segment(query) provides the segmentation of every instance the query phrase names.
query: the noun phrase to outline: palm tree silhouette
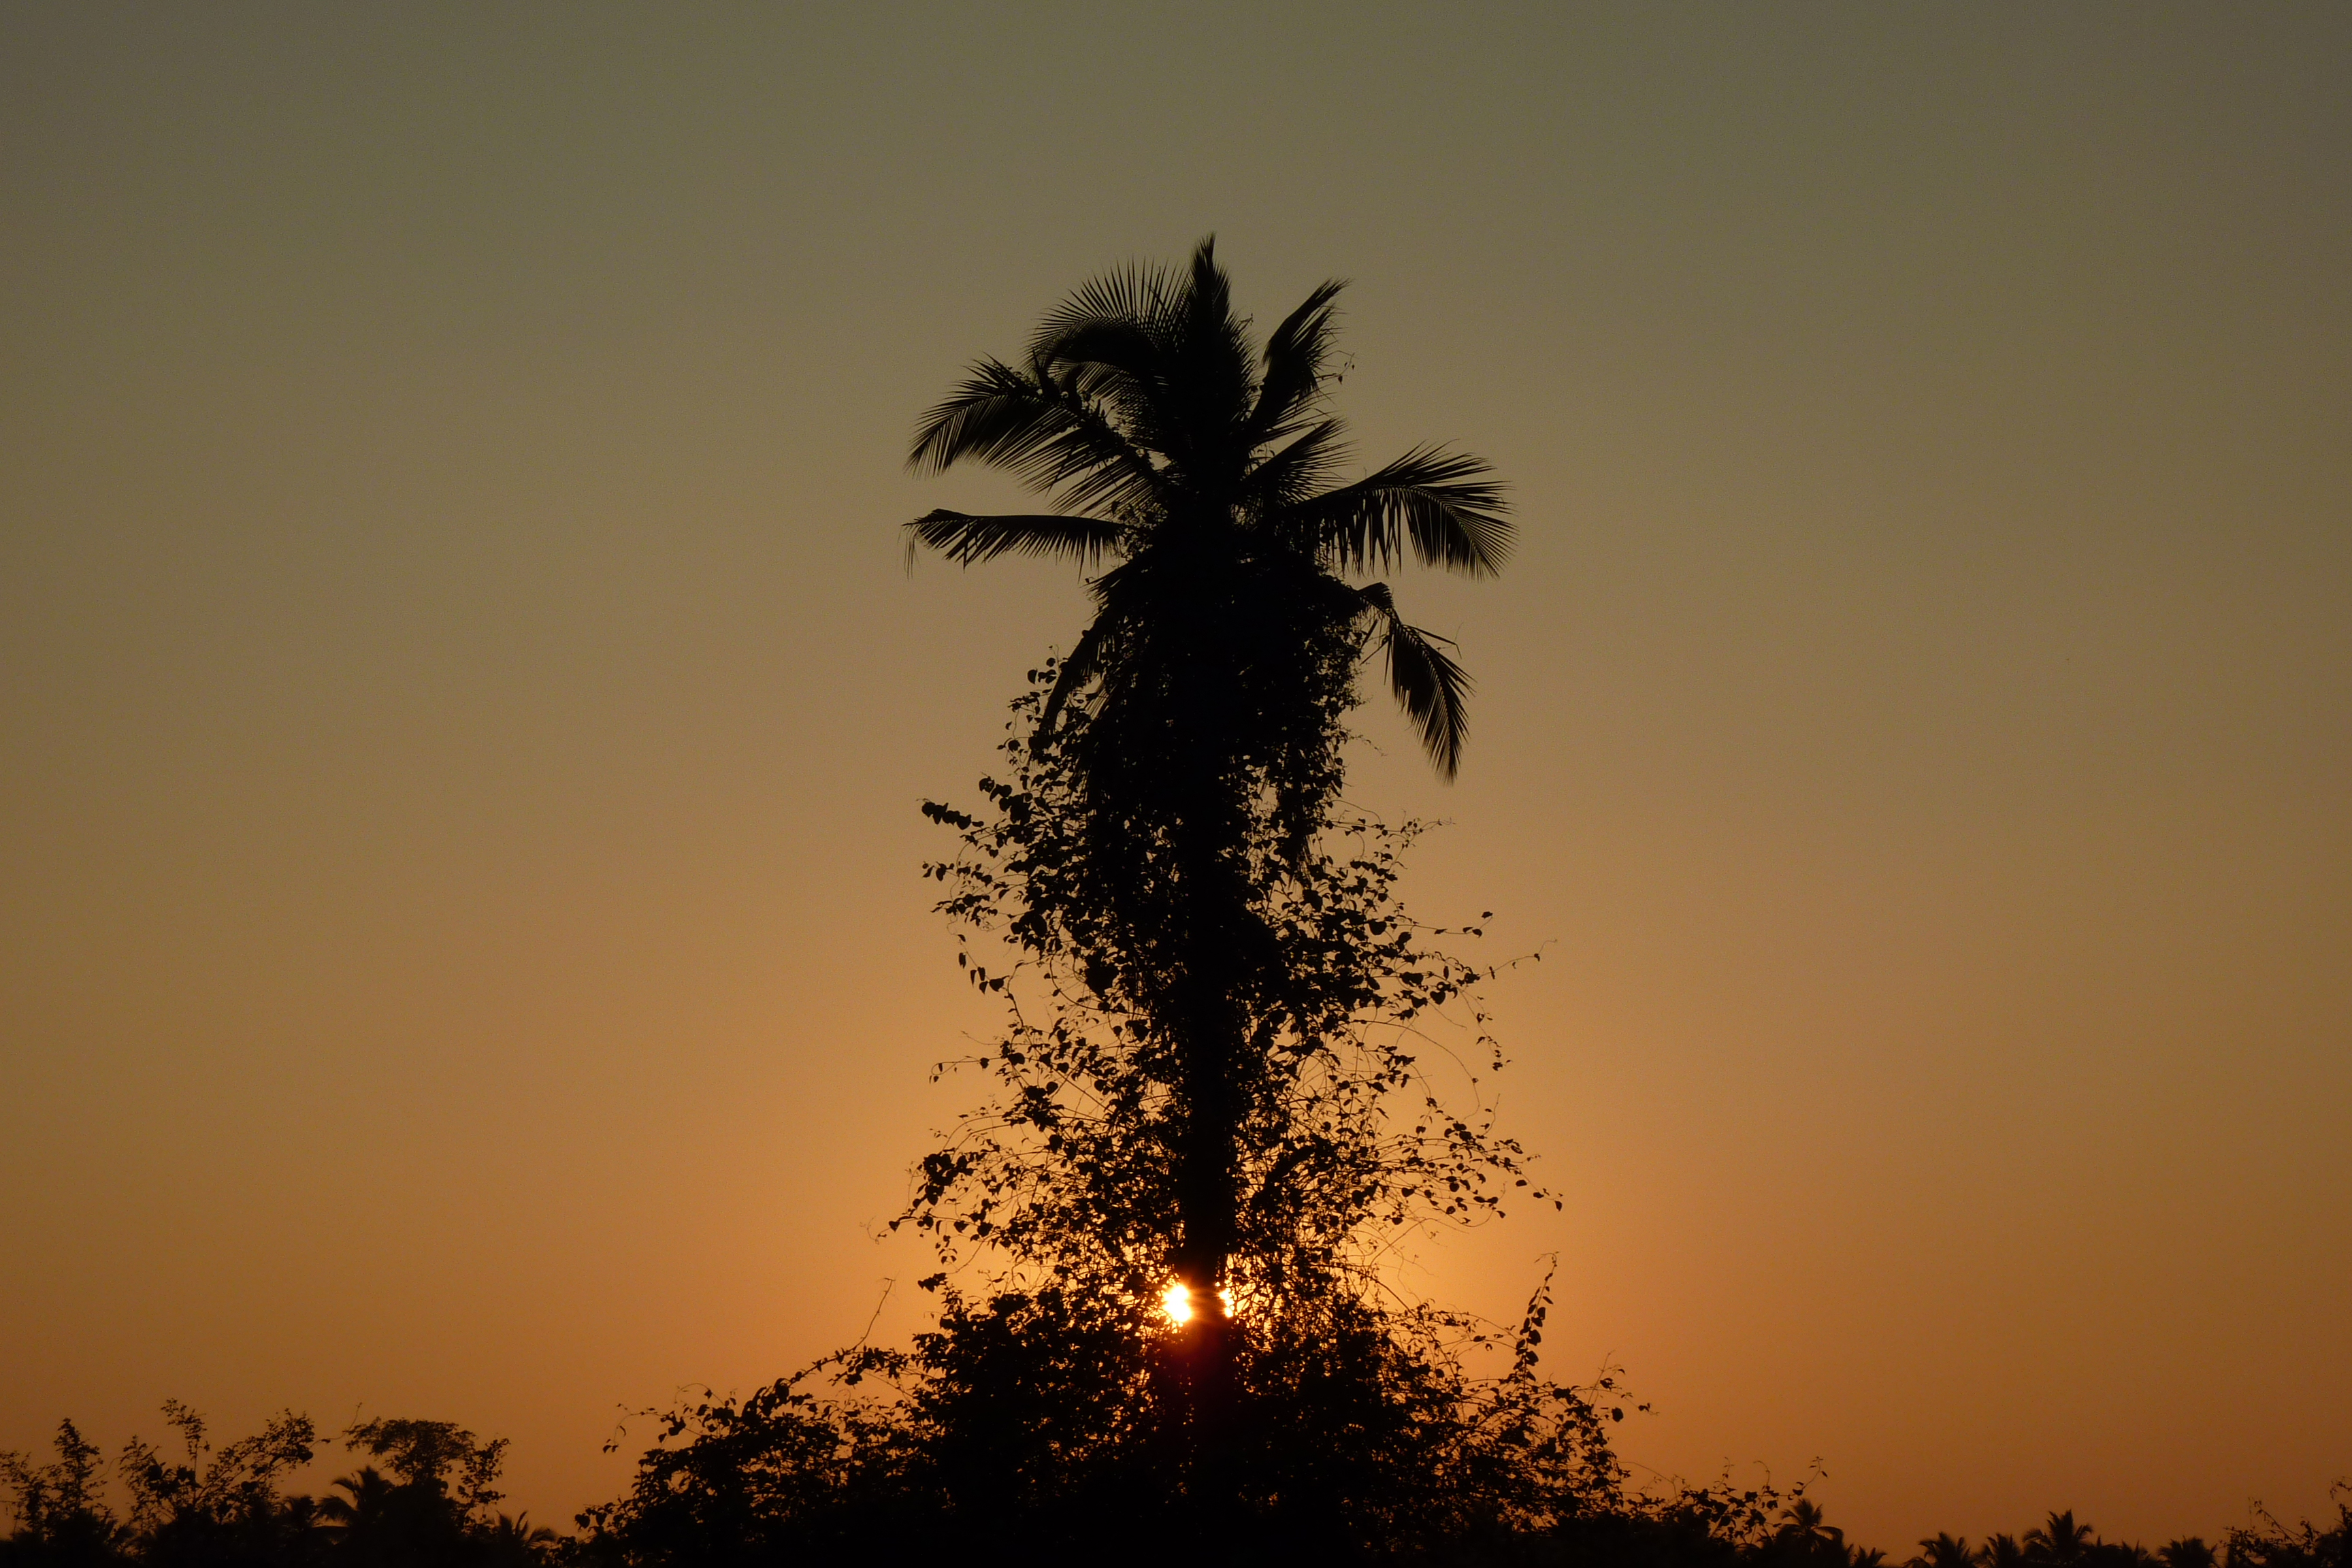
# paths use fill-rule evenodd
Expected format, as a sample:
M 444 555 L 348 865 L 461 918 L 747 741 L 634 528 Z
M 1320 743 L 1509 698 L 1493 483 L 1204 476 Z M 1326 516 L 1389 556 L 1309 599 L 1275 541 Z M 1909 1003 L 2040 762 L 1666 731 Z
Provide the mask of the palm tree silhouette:
M 346 1494 L 341 1497 L 330 1496 L 322 1500 L 318 1512 L 329 1530 L 339 1534 L 369 1528 L 383 1519 L 391 1508 L 396 1483 L 372 1466 L 362 1466 L 358 1471 L 332 1481 L 332 1488 Z
M 1374 626 L 1389 656 L 1389 678 L 1442 773 L 1454 775 L 1466 733 L 1467 679 L 1434 637 L 1404 624 L 1384 583 L 1351 587 L 1339 574 L 1403 559 L 1478 576 L 1499 569 L 1511 542 L 1500 490 L 1479 458 L 1423 446 L 1351 484 L 1328 484 L 1347 455 L 1344 423 L 1327 413 L 1338 280 L 1318 286 L 1255 352 L 1245 320 L 1232 313 L 1229 277 L 1214 262 L 1213 237 L 1198 245 L 1186 271 L 1133 267 L 1086 283 L 1044 321 L 1021 368 L 986 358 L 919 424 L 908 466 L 930 473 L 972 458 L 1007 470 L 1076 511 L 991 516 L 936 509 L 910 525 L 909 551 L 926 545 L 967 566 L 1010 552 L 1061 557 L 1089 568 L 1109 554 L 1120 563 L 1092 581 L 1097 614 L 1064 664 L 1047 704 L 1047 723 L 1068 700 L 1098 686 L 1108 708 L 1139 701 L 1217 652 L 1267 661 L 1274 679 L 1295 675 L 1300 652 L 1284 635 L 1299 617 Z
M 363 1466 L 354 1473 L 336 1479 L 331 1486 L 344 1495 L 324 1497 L 315 1511 L 340 1563 L 393 1568 L 413 1562 L 448 1561 L 461 1548 L 467 1524 L 463 1510 L 436 1475 L 396 1481 L 372 1466 Z
M 527 1513 L 512 1516 L 500 1512 L 490 1525 L 478 1531 L 476 1559 L 485 1568 L 525 1568 L 545 1562 L 561 1539 L 552 1528 L 530 1525 Z
M 1941 1532 L 1932 1537 L 1919 1541 L 1920 1553 L 1910 1561 L 1906 1568 L 1978 1568 L 1979 1557 L 1965 1537 Z
M 2028 1560 L 2022 1548 L 2015 1538 L 2004 1533 L 1996 1533 L 1989 1538 L 1976 1556 L 1980 1568 L 2022 1568 Z
M 1087 282 L 1045 318 L 1019 365 L 985 358 L 919 425 L 908 463 L 927 473 L 973 459 L 1013 473 L 1055 503 L 1053 512 L 987 515 L 937 509 L 909 525 L 908 557 L 926 546 L 967 567 L 1010 552 L 1060 558 L 1092 572 L 1093 617 L 1058 668 L 1042 712 L 1041 734 L 1083 710 L 1076 753 L 1099 836 L 1133 871 L 1110 882 L 1163 891 L 1129 912 L 1165 977 L 1164 1013 L 1183 1117 L 1173 1181 L 1174 1267 L 1195 1308 L 1186 1333 L 1207 1346 L 1223 1342 L 1222 1286 L 1235 1232 L 1236 1131 L 1246 1089 L 1252 879 L 1265 876 L 1240 854 L 1254 803 L 1269 790 L 1290 802 L 1299 842 L 1338 781 L 1329 759 L 1360 658 L 1384 650 L 1389 681 L 1442 775 L 1455 774 L 1465 738 L 1468 680 L 1444 640 L 1404 622 L 1386 584 L 1346 580 L 1408 559 L 1477 577 L 1500 568 L 1511 539 L 1500 489 L 1476 458 L 1422 446 L 1353 482 L 1338 483 L 1345 427 L 1328 410 L 1337 281 L 1319 286 L 1257 347 L 1210 239 L 1180 269 L 1134 266 Z
M 1777 1542 L 1789 1552 L 1802 1557 L 1831 1557 L 1843 1563 L 1848 1558 L 1843 1530 L 1828 1524 L 1822 1506 L 1801 1496 L 1783 1510 L 1781 1525 L 1776 1534 Z
M 2081 1563 L 2097 1542 L 2094 1528 L 2086 1522 L 2078 1524 L 2071 1510 L 2051 1512 L 2045 1525 L 2030 1530 L 2022 1540 L 2022 1556 L 2027 1563 L 2050 1568 L 2069 1568 Z

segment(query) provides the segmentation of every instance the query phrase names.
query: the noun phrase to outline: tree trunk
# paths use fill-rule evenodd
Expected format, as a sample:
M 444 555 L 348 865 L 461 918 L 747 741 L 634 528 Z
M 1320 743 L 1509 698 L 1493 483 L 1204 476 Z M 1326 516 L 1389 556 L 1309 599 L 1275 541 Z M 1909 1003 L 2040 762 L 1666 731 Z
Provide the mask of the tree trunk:
M 1190 1294 L 1192 1315 L 1179 1337 L 1192 1455 L 1190 1484 L 1203 1529 L 1221 1530 L 1236 1504 L 1239 1479 L 1231 1448 L 1235 1410 L 1234 1334 L 1221 1296 L 1238 1232 L 1238 1151 L 1246 1081 L 1244 996 L 1251 991 L 1245 931 L 1255 916 L 1244 862 L 1237 858 L 1248 837 L 1247 804 L 1236 798 L 1233 767 L 1218 712 L 1227 693 L 1196 690 L 1189 728 L 1201 741 L 1185 748 L 1171 846 L 1177 869 L 1175 918 L 1180 956 L 1173 995 L 1185 1119 L 1178 1155 L 1176 1273 Z

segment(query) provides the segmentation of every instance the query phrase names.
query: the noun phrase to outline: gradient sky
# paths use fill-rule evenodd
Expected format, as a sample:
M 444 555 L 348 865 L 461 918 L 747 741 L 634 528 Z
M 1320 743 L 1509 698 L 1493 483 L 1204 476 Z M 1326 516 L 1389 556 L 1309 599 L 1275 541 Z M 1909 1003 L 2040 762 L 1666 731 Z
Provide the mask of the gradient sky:
M 1480 686 L 1462 782 L 1434 784 L 1391 712 L 1368 709 L 1355 798 L 1455 824 L 1422 850 L 1412 896 L 1432 920 L 1494 909 L 1493 947 L 1544 955 L 1496 987 L 1506 1115 L 1570 1203 L 1424 1252 L 1433 1294 L 1507 1315 L 1557 1251 L 1556 1371 L 1620 1363 L 1657 1413 L 1623 1429 L 1633 1458 L 1689 1476 L 1825 1465 L 1832 1517 L 1899 1555 L 1927 1530 L 2021 1530 L 2054 1506 L 2149 1539 L 2320 1508 L 2352 1445 L 2352 7 L 1687 6 L 1608 7 L 7 6 L 0 16 L 0 1447 L 34 1447 L 66 1413 L 111 1447 L 176 1395 L 238 1432 L 275 1407 L 446 1417 L 514 1438 L 514 1500 L 550 1522 L 619 1487 L 614 1417 L 695 1381 L 746 1390 L 856 1334 L 920 1255 L 873 1240 L 926 1137 L 975 1091 L 924 1074 L 988 1026 L 915 867 L 944 845 L 916 803 L 971 790 L 1024 669 L 1082 623 L 1078 584 L 1055 567 L 901 570 L 901 521 L 1013 494 L 986 474 L 914 481 L 898 466 L 916 414 L 1088 273 L 1216 233 L 1244 306 L 1269 321 L 1327 275 L 1349 276 L 1345 401 L 1370 459 L 1433 438 L 1488 456 L 1514 487 L 1524 547 L 1496 584 L 1401 580 L 1407 612 L 1460 640 Z

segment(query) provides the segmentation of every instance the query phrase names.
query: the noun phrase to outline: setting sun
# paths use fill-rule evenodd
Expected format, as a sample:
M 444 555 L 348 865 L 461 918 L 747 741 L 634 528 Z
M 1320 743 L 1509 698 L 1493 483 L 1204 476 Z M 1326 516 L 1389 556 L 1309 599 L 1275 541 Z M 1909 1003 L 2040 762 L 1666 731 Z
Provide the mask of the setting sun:
M 1160 1298 L 1163 1310 L 1173 1325 L 1181 1326 L 1189 1322 L 1193 1315 L 1192 1291 L 1181 1281 L 1171 1281 Z M 1227 1317 L 1231 1318 L 1234 1312 L 1233 1293 L 1230 1288 L 1223 1288 L 1216 1293 Z

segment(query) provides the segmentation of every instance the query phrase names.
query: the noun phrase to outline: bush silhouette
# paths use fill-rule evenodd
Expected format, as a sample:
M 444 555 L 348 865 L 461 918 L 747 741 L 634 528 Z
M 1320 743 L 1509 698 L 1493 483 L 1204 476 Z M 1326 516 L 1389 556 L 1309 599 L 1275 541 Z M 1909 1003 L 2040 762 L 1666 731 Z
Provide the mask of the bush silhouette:
M 381 1461 L 337 1479 L 324 1500 L 282 1490 L 286 1478 L 316 1458 L 317 1432 L 308 1417 L 284 1411 L 254 1436 L 215 1448 L 197 1413 L 173 1400 L 163 1406 L 166 1422 L 179 1434 L 176 1454 L 133 1437 L 113 1465 L 114 1479 L 128 1499 L 127 1520 L 108 1504 L 100 1453 L 69 1422 L 61 1424 L 51 1462 L 37 1467 L 24 1455 L 0 1454 L 0 1481 L 13 1492 L 16 1528 L 0 1545 L 0 1568 L 62 1568 L 133 1563 L 169 1568 L 516 1568 L 553 1563 L 562 1553 L 555 1533 L 492 1511 L 505 1441 L 482 1442 L 452 1423 L 380 1419 L 354 1425 L 341 1436 L 345 1447 Z

